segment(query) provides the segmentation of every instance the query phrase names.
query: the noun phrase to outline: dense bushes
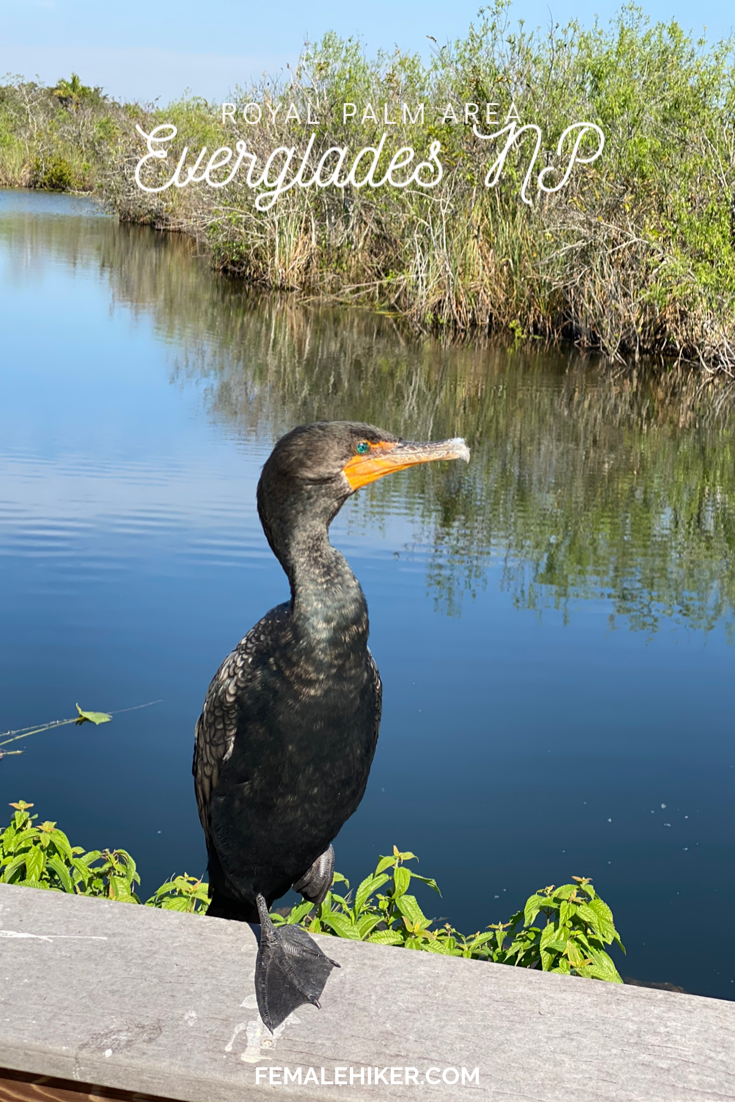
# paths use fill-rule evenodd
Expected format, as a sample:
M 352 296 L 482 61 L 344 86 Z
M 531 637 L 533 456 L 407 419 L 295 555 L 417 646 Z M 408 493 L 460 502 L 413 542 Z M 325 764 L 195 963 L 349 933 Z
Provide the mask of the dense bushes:
M 464 39 L 437 50 L 430 64 L 398 51 L 368 59 L 358 43 L 331 35 L 305 50 L 291 78 L 231 93 L 239 121 L 223 124 L 219 105 L 192 97 L 151 113 L 17 82 L 0 92 L 0 179 L 57 186 L 70 178 L 78 186 L 95 186 L 124 218 L 187 231 L 207 245 L 216 265 L 260 285 L 382 306 L 408 317 L 416 327 L 438 330 L 510 329 L 518 336 L 566 336 L 615 356 L 652 351 L 732 373 L 735 362 L 735 89 L 732 45 L 696 42 L 675 23 L 650 25 L 637 8 L 625 8 L 609 28 L 583 29 L 576 23 L 543 34 L 509 27 L 503 2 L 483 13 Z M 331 147 L 350 146 L 351 156 L 389 131 L 386 158 L 405 144 L 425 158 L 433 141 L 440 141 L 444 176 L 438 188 L 292 188 L 267 211 L 260 211 L 242 173 L 222 189 L 199 184 L 148 195 L 136 186 L 133 169 L 146 149 L 134 122 L 147 131 L 165 122 L 177 126 L 174 155 L 158 165 L 161 181 L 169 177 L 185 145 L 190 167 L 203 145 L 211 151 L 243 139 L 262 165 L 277 147 L 295 147 L 297 164 L 313 137 L 312 165 Z M 522 203 L 519 193 L 532 142 L 513 150 L 497 187 L 483 186 L 495 145 L 480 140 L 463 118 L 464 103 L 498 103 L 499 126 L 513 103 L 523 123 L 537 123 L 543 131 L 543 163 L 555 164 L 558 138 L 569 124 L 584 120 L 600 125 L 607 138 L 604 154 L 592 164 L 577 166 L 565 188 L 553 195 L 532 192 L 533 206 Z M 242 121 L 241 108 L 252 100 L 262 105 L 262 121 L 255 127 Z M 412 124 L 401 112 L 424 103 L 424 125 Z M 357 104 L 357 118 L 343 122 L 342 104 Z M 372 105 L 376 120 L 361 121 L 366 104 Z M 302 121 L 283 122 L 291 104 Z M 447 104 L 453 105 L 459 121 L 445 121 Z M 306 125 L 309 108 L 319 125 Z
M 122 106 L 104 96 L 101 89 L 85 87 L 75 73 L 70 80 L 61 80 L 53 87 L 46 87 L 36 82 L 15 78 L 7 85 L 0 85 L 0 187 L 31 187 L 65 191 L 93 191 L 98 183 L 101 166 L 115 156 L 116 143 L 131 127 L 130 116 L 141 116 L 140 108 Z

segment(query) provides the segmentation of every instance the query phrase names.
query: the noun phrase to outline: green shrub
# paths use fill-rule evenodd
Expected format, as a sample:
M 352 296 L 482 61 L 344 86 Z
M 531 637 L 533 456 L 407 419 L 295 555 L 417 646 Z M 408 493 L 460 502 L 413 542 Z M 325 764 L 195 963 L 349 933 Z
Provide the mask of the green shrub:
M 47 190 L 64 191 L 75 190 L 78 182 L 74 169 L 68 160 L 62 156 L 56 155 L 43 162 L 39 157 L 34 163 L 32 172 L 33 186 Z
M 513 915 L 507 923 L 492 924 L 484 931 L 466 937 L 448 924 L 433 930 L 434 920 L 426 918 L 415 896 L 407 891 L 414 879 L 440 894 L 436 881 L 407 868 L 406 862 L 416 860 L 415 854 L 395 850 L 391 856 L 381 857 L 374 873 L 361 882 L 354 894 L 340 895 L 331 890 L 314 915 L 308 901 L 294 907 L 287 917 L 275 916 L 274 923 L 300 924 L 312 932 L 442 954 L 477 959 L 618 982 L 623 982 L 605 948 L 614 942 L 623 949 L 610 909 L 597 895 L 588 878 L 573 877 L 575 883 L 543 889 L 528 899 L 523 910 Z M 341 874 L 335 873 L 335 883 L 350 884 Z M 547 921 L 541 926 L 533 925 L 539 914 Z
M 9 805 L 16 810 L 9 825 L 0 836 L 0 882 L 83 895 L 105 897 L 124 902 L 141 902 L 133 889 L 140 880 L 133 858 L 124 850 L 95 850 L 86 852 L 80 847 L 72 847 L 65 833 L 58 829 L 55 822 L 47 821 L 35 826 L 38 816 L 31 816 L 28 810 L 34 806 L 22 801 Z
M 621 978 L 605 948 L 614 942 L 623 949 L 610 909 L 597 895 L 588 878 L 573 878 L 575 882 L 558 888 L 548 887 L 528 898 L 524 909 L 515 913 L 507 923 L 498 923 L 467 937 L 448 924 L 433 930 L 434 921 L 425 916 L 415 896 L 407 891 L 414 879 L 441 895 L 435 881 L 408 868 L 406 862 L 417 860 L 414 854 L 394 848 L 392 855 L 381 858 L 374 872 L 360 883 L 353 896 L 347 878 L 336 872 L 333 883 L 346 885 L 347 895 L 331 891 L 316 910 L 308 901 L 293 907 L 287 915 L 272 914 L 274 924 L 300 924 L 310 931 L 350 939 L 494 962 L 621 983 Z M 133 857 L 125 850 L 90 850 L 71 846 L 67 837 L 52 821 L 36 825 L 37 816 L 30 816 L 32 805 L 21 800 L 10 805 L 15 811 L 9 826 L 0 834 L 0 882 L 73 894 L 102 897 L 128 903 L 141 903 L 135 889 L 140 880 Z M 204 913 L 209 903 L 207 884 L 186 874 L 168 880 L 146 902 L 147 906 L 192 913 Z M 545 916 L 545 924 L 534 925 L 539 915 Z
M 172 910 L 189 913 L 205 913 L 210 901 L 208 890 L 208 885 L 201 880 L 187 874 L 177 876 L 160 886 L 151 898 L 146 901 L 146 906 Z

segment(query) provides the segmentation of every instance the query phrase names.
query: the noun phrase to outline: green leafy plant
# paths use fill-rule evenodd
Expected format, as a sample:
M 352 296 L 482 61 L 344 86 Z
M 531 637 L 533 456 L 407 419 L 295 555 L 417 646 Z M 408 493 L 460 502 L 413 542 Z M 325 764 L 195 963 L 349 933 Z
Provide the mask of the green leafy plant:
M 196 878 L 185 873 L 172 879 L 159 887 L 151 898 L 146 901 L 146 906 L 188 913 L 205 913 L 210 901 L 207 884 Z
M 21 801 L 9 805 L 16 810 L 10 824 L 0 835 L 0 882 L 91 896 L 102 896 L 122 902 L 140 903 L 134 887 L 141 882 L 133 858 L 126 850 L 95 850 L 86 852 L 80 847 L 72 847 L 66 834 L 50 821 L 36 825 L 37 816 L 30 816 L 30 809 L 35 805 Z
M 403 863 L 416 857 L 410 852 L 400 852 L 395 846 L 393 855 L 381 858 L 374 872 L 360 883 L 354 895 L 341 895 L 331 890 L 312 917 L 312 904 L 306 902 L 295 907 L 287 917 L 277 916 L 274 920 L 290 924 L 301 923 L 311 932 L 334 934 L 340 937 L 416 949 L 423 948 L 422 941 L 431 942 L 436 937 L 427 929 L 431 922 L 425 918 L 415 897 L 407 892 L 412 879 L 419 880 L 440 894 L 436 881 L 419 875 Z M 350 884 L 341 873 L 335 873 L 334 883 L 343 883 L 349 891 Z M 387 891 L 379 891 L 387 885 Z
M 441 895 L 435 880 L 417 874 L 404 863 L 417 859 L 414 854 L 394 849 L 393 855 L 381 858 L 374 873 L 362 881 L 353 895 L 348 881 L 337 872 L 334 883 L 344 884 L 349 892 L 345 896 L 332 890 L 316 910 L 307 902 L 294 907 L 287 916 L 273 915 L 274 923 L 300 924 L 312 932 L 454 956 L 466 957 L 622 983 L 622 979 L 605 947 L 615 943 L 624 951 L 609 907 L 600 899 L 588 878 L 572 878 L 576 883 L 546 888 L 530 897 L 522 911 L 518 911 L 507 923 L 492 924 L 486 930 L 466 937 L 448 924 L 432 930 L 433 920 L 426 917 L 415 896 L 408 891 L 412 880 L 420 881 Z M 543 926 L 534 924 L 540 914 L 546 918 Z
M 441 895 L 436 880 L 420 875 L 406 863 L 417 860 L 415 854 L 394 849 L 392 855 L 381 857 L 374 872 L 360 882 L 354 894 L 345 876 L 335 872 L 334 885 L 345 885 L 342 892 L 332 889 L 318 907 L 303 901 L 285 914 L 271 914 L 274 925 L 300 924 L 310 932 L 375 943 L 616 982 L 623 982 L 605 947 L 615 943 L 624 951 L 609 907 L 597 895 L 589 879 L 574 877 L 574 882 L 555 889 L 552 885 L 534 894 L 508 922 L 492 924 L 485 930 L 466 937 L 448 923 L 433 929 L 436 921 L 427 917 L 410 888 L 413 880 Z M 139 904 L 141 900 L 135 889 L 140 882 L 134 859 L 126 850 L 85 850 L 71 846 L 66 835 L 52 822 L 37 823 L 38 816 L 29 814 L 33 805 L 21 800 L 11 805 L 15 815 L 0 836 L 0 882 Z M 205 913 L 209 903 L 208 884 L 186 873 L 166 881 L 146 902 L 145 906 L 196 914 Z M 536 923 L 541 914 L 546 923 Z
M 54 155 L 45 160 L 36 157 L 32 169 L 32 181 L 35 187 L 55 191 L 65 191 L 76 190 L 80 182 L 72 164 L 67 158 L 59 155 Z
M 611 910 L 597 894 L 588 878 L 572 877 L 575 882 L 558 888 L 548 887 L 530 897 L 523 910 L 512 917 L 505 930 L 502 924 L 495 925 L 498 954 L 492 958 L 517 966 L 540 967 L 545 971 L 579 975 L 621 983 L 621 978 L 605 947 L 615 943 L 626 952 L 615 927 Z M 540 913 L 547 919 L 543 926 L 533 925 Z M 510 945 L 505 945 L 505 935 L 510 937 Z
M 77 110 L 83 101 L 88 101 L 98 105 L 103 103 L 106 99 L 101 87 L 90 87 L 83 84 L 78 74 L 72 72 L 70 79 L 60 78 L 51 93 L 63 106 Z

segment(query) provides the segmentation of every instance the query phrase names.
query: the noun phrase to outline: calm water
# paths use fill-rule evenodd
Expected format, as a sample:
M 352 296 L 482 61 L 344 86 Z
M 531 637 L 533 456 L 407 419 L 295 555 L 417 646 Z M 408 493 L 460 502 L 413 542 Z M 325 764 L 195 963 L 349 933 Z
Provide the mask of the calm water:
M 74 706 L 119 710 L 161 697 L 156 707 L 120 714 L 105 728 L 71 727 L 27 739 L 24 755 L 0 761 L 0 807 L 23 796 L 85 847 L 122 846 L 138 858 L 145 895 L 173 871 L 203 872 L 206 860 L 189 776 L 193 728 L 208 682 L 222 657 L 264 611 L 286 597 L 286 582 L 259 529 L 253 498 L 259 470 L 276 437 L 301 420 L 338 417 L 371 421 L 407 437 L 465 435 L 473 450 L 472 464 L 403 472 L 352 498 L 333 526 L 333 538 L 352 562 L 370 604 L 373 649 L 385 683 L 383 729 L 366 799 L 337 840 L 338 869 L 359 878 L 395 843 L 420 854 L 422 872 L 437 877 L 445 896 L 426 906 L 468 932 L 507 917 L 538 887 L 587 874 L 612 906 L 629 956 L 618 961 L 623 974 L 727 998 L 735 997 L 735 966 L 715 930 L 735 902 L 735 730 L 733 681 L 735 606 L 735 449 L 724 403 L 688 389 L 609 373 L 574 353 L 529 355 L 485 347 L 454 349 L 406 340 L 387 316 L 300 308 L 288 301 L 258 299 L 213 276 L 187 242 L 116 223 L 76 198 L 0 192 L 0 668 L 0 730 L 73 714 Z

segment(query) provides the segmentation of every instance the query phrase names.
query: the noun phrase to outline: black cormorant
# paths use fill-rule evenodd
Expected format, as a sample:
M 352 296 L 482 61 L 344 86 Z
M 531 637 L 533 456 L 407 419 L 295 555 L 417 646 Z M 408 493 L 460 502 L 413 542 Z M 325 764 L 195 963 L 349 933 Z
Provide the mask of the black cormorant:
M 291 924 L 275 929 L 267 913 L 273 901 L 293 887 L 316 905 L 324 899 L 332 883 L 334 858 L 331 842 L 363 798 L 376 745 L 381 712 L 381 680 L 368 647 L 368 611 L 363 591 L 343 556 L 329 543 L 328 527 L 351 493 L 388 473 L 433 460 L 470 458 L 463 439 L 411 444 L 368 424 L 335 421 L 301 425 L 279 440 L 263 468 L 257 491 L 258 513 L 270 546 L 288 576 L 292 599 L 267 613 L 225 659 L 210 684 L 197 726 L 193 768 L 198 807 L 208 849 L 211 901 L 207 914 L 262 924 L 255 979 L 259 1013 L 270 1030 L 278 1026 L 299 1004 L 317 1003 L 333 965 L 302 928 Z

